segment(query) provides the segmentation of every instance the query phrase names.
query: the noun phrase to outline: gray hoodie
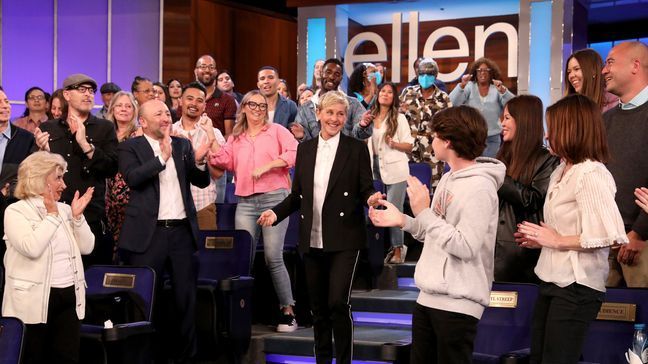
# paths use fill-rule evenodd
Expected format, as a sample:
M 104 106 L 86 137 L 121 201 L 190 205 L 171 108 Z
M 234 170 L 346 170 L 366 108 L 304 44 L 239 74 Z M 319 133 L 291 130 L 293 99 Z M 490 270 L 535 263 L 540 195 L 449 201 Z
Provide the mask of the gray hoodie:
M 500 161 L 491 158 L 479 157 L 476 164 L 458 171 L 446 173 L 441 179 L 435 193 L 430 207 L 424 210 L 415 218 L 407 217 L 403 230 L 410 232 L 417 240 L 424 242 L 423 250 L 415 271 L 415 283 L 421 289 L 417 302 L 427 307 L 469 315 L 480 319 L 484 309 L 490 303 L 490 291 L 493 279 L 493 266 L 498 217 L 498 197 L 497 192 L 505 177 L 506 168 Z

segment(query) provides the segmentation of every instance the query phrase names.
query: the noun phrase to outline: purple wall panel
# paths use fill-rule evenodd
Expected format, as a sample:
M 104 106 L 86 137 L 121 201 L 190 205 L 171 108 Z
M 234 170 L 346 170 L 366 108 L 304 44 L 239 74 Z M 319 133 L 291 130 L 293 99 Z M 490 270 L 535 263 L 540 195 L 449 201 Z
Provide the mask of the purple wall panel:
M 157 82 L 160 61 L 159 54 L 160 4 L 159 0 L 134 1 L 130 0 L 112 0 L 112 51 L 111 60 L 112 80 L 123 88 L 129 90 L 134 77 L 139 75 Z
M 10 100 L 24 101 L 24 91 L 33 86 L 38 86 L 50 92 L 53 85 L 53 0 L 22 0 L 20 1 L 2 1 L 2 85 Z M 12 118 L 21 115 L 24 109 L 24 105 L 12 105 Z
M 95 79 L 99 86 L 106 81 L 107 70 L 108 14 L 108 1 L 69 0 L 58 0 L 58 82 L 57 87 L 61 87 L 64 79 L 68 76 L 75 73 L 84 73 Z M 95 103 L 101 103 L 100 93 L 96 93 Z

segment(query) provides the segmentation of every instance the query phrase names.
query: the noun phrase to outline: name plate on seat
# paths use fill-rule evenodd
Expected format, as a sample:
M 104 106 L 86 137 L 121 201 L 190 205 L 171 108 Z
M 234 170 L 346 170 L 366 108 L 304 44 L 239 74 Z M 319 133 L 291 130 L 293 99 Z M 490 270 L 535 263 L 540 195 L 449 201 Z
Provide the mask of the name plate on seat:
M 205 249 L 233 249 L 234 243 L 234 237 L 206 237 L 205 242 Z
M 502 308 L 516 308 L 518 303 L 518 292 L 514 291 L 491 291 L 490 298 L 490 302 L 489 307 Z
M 636 318 L 636 304 L 624 303 L 604 302 L 601 307 L 596 319 L 599 320 L 614 321 L 618 321 L 635 322 Z
M 107 273 L 105 273 L 103 281 L 103 286 L 105 287 L 116 288 L 133 289 L 135 285 L 135 281 L 136 277 L 134 274 Z

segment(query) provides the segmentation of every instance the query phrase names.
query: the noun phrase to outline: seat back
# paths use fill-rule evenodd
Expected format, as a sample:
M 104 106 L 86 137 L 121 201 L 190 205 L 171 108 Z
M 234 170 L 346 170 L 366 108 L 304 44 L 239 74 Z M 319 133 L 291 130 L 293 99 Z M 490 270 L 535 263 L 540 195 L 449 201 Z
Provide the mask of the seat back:
M 238 198 L 235 194 L 235 184 L 230 182 L 228 182 L 227 184 L 226 182 L 225 194 L 225 198 L 224 202 L 226 203 L 230 203 L 234 204 L 238 203 Z
M 432 176 L 432 169 L 428 163 L 409 163 L 410 174 L 418 179 L 430 189 L 430 183 Z
M 154 270 L 149 267 L 123 266 L 101 265 L 96 265 L 88 268 L 85 272 L 87 286 L 86 295 L 105 295 L 122 291 L 129 291 L 137 294 L 142 301 L 143 305 L 145 320 L 151 321 L 154 299 L 156 278 Z
M 235 216 L 237 205 L 236 203 L 216 203 L 217 215 L 217 223 L 218 229 L 223 230 L 235 230 Z
M 198 253 L 199 267 L 198 278 L 203 279 L 220 280 L 235 276 L 250 276 L 250 267 L 252 247 L 252 237 L 246 230 L 205 230 L 199 232 L 199 249 Z
M 491 306 L 486 308 L 478 325 L 474 348 L 474 352 L 483 354 L 500 355 L 511 351 L 530 348 L 530 336 L 533 311 L 538 294 L 538 286 L 530 284 L 495 283 L 494 282 L 491 295 Z M 515 295 L 517 301 L 513 306 Z
M 296 211 L 289 216 L 289 222 L 284 241 L 284 251 L 289 250 L 287 251 L 297 250 L 299 243 L 299 232 L 300 220 L 301 220 L 299 211 Z
M 585 361 L 600 363 L 626 363 L 624 352 L 631 348 L 635 323 L 648 323 L 648 289 L 642 288 L 608 288 L 604 303 L 597 319 L 591 323 L 583 346 L 582 354 Z
M 0 317 L 0 364 L 19 364 L 21 361 L 23 342 L 25 326 L 20 319 L 13 317 Z

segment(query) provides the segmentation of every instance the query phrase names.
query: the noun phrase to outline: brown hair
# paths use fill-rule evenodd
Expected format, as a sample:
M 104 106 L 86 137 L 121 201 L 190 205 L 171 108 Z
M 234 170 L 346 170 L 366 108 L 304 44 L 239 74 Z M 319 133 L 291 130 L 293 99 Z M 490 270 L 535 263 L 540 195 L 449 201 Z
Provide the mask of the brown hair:
M 568 67 L 569 62 L 572 58 L 576 59 L 580 67 L 582 75 L 582 85 L 581 94 L 590 98 L 599 105 L 600 110 L 604 108 L 605 104 L 605 82 L 602 74 L 603 62 L 599 54 L 592 49 L 583 49 L 573 53 L 567 60 L 565 67 L 564 77 L 565 91 L 565 96 L 577 93 L 569 81 Z
M 470 68 L 469 73 L 472 77 L 473 82 L 477 83 L 477 70 L 481 64 L 486 64 L 490 70 L 490 76 L 491 80 L 496 79 L 501 81 L 501 72 L 498 66 L 495 62 L 488 58 L 483 57 L 478 59 L 472 64 Z
M 574 164 L 582 162 L 588 159 L 604 163 L 609 159 L 607 140 L 600 109 L 590 98 L 580 94 L 573 94 L 565 97 L 547 108 L 546 115 L 550 147 L 554 153 L 568 162 Z
M 485 120 L 479 111 L 469 106 L 461 105 L 462 106 L 451 107 L 438 112 L 433 116 L 431 130 L 440 138 L 450 142 L 450 148 L 454 150 L 458 157 L 468 160 L 473 160 L 480 156 L 486 147 L 487 130 L 487 125 Z
M 393 138 L 397 130 L 398 125 L 399 103 L 399 99 L 397 87 L 394 83 L 386 82 L 379 85 L 377 89 L 376 98 L 375 102 L 372 105 L 370 110 L 372 115 L 376 118 L 380 113 L 380 106 L 377 99 L 380 92 L 384 87 L 391 87 L 393 94 L 393 99 L 391 105 L 387 106 L 389 108 L 385 122 L 387 127 L 384 135 L 385 141 L 389 138 Z
M 516 128 L 515 135 L 511 141 L 503 142 L 496 158 L 504 163 L 506 167 L 506 174 L 515 180 L 525 184 L 530 184 L 533 177 L 533 163 L 540 155 L 543 145 L 543 105 L 541 99 L 532 95 L 520 95 L 508 101 L 505 107 L 514 120 Z

